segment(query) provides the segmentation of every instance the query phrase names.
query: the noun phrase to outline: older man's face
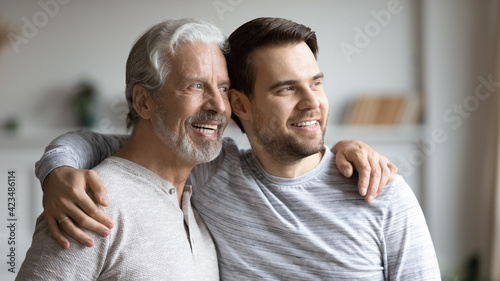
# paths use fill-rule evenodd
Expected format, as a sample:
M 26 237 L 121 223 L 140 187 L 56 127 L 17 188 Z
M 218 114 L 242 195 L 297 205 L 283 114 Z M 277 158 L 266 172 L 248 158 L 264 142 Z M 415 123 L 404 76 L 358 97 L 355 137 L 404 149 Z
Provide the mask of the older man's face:
M 171 61 L 171 70 L 162 89 L 159 94 L 159 100 L 156 115 L 152 120 L 156 134 L 182 158 L 187 161 L 197 163 L 210 161 L 220 153 L 222 136 L 231 112 L 227 94 L 230 85 L 224 56 L 218 46 L 199 43 L 184 44 L 177 47 Z

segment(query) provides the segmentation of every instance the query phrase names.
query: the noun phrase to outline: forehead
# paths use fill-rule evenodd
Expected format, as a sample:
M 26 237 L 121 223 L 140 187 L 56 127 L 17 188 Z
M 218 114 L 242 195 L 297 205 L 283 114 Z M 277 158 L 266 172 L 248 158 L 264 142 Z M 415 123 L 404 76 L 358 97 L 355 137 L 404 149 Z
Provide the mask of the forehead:
M 174 54 L 170 54 L 171 73 L 177 76 L 181 75 L 189 77 L 195 76 L 197 77 L 207 75 L 219 77 L 221 79 L 228 79 L 226 63 L 224 55 L 218 46 L 213 44 L 195 43 L 187 43 L 176 46 L 174 50 Z
M 272 83 L 277 81 L 309 79 L 321 72 L 314 55 L 305 42 L 303 42 L 296 44 L 291 44 L 280 46 L 267 46 L 254 51 L 253 58 L 253 62 L 255 73 L 256 83 L 261 82 L 265 82 Z

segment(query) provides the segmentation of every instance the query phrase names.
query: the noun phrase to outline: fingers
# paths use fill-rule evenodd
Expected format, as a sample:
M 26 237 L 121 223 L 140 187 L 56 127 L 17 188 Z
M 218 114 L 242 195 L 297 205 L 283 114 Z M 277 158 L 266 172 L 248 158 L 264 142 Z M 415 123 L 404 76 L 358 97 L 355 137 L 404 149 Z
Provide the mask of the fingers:
M 353 172 L 353 164 L 359 175 L 359 181 L 358 183 L 359 193 L 364 196 L 367 203 L 371 203 L 383 189 L 386 184 L 394 180 L 398 170 L 396 166 L 391 163 L 388 159 L 375 151 L 363 142 L 351 140 L 338 142 L 332 149 L 332 152 L 336 154 L 336 164 L 342 174 L 347 177 L 351 176 Z
M 98 233 L 102 236 L 106 236 L 109 235 L 109 229 L 113 227 L 113 225 L 109 217 L 105 215 L 103 211 L 97 207 L 93 201 L 85 194 L 85 195 L 78 199 L 81 205 L 77 206 L 73 204 L 67 204 L 67 209 L 66 214 L 75 222 L 79 225 L 83 227 Z M 80 242 L 83 239 L 72 236 L 72 233 L 80 233 L 73 230 L 70 225 L 72 232 L 68 234 Z M 101 221 L 104 221 L 111 226 L 109 227 L 101 223 Z
M 335 158 L 336 164 L 339 170 L 344 176 L 348 178 L 352 176 L 353 174 L 353 168 L 351 164 L 347 159 L 343 153 L 338 153 Z
M 397 173 L 397 167 L 391 163 L 390 163 L 388 159 L 380 155 L 377 155 L 377 157 L 372 158 L 375 159 L 379 159 L 377 164 L 376 160 L 375 160 L 372 167 L 372 171 L 370 181 L 370 185 L 367 197 L 364 199 L 367 203 L 371 204 L 374 199 L 380 194 L 385 186 L 393 180 Z M 380 171 L 380 175 L 381 176 L 377 177 L 377 171 Z
M 79 226 L 82 226 L 97 232 L 104 237 L 110 234 L 108 228 L 103 226 L 88 216 L 79 208 L 66 199 L 60 199 L 56 201 L 57 206 L 49 205 L 44 202 L 44 206 L 45 210 L 44 213 L 50 233 L 54 240 L 64 249 L 69 248 L 70 244 L 67 238 L 63 235 L 63 231 L 68 235 L 73 238 L 81 244 L 90 247 L 94 244 L 93 239 L 78 227 L 71 218 L 75 218 L 83 223 Z
M 355 168 L 358 173 L 358 187 L 360 195 L 366 196 L 369 189 L 369 185 L 371 176 L 371 171 L 372 169 L 364 150 L 357 150 L 351 153 L 351 157 L 347 157 L 347 159 L 354 163 Z
M 355 161 L 355 165 L 356 169 L 358 172 L 358 186 L 359 192 L 361 196 L 366 196 L 368 192 L 371 175 L 371 167 L 369 163 L 366 159 L 361 159 L 357 161 Z
M 395 175 L 396 176 L 398 172 L 398 168 L 393 164 L 390 162 L 388 162 L 387 166 L 389 167 L 390 171 L 389 183 L 390 182 L 391 182 L 395 179 Z
M 110 204 L 109 203 L 107 195 L 107 191 L 103 185 L 99 177 L 95 171 L 91 170 L 90 169 L 86 175 L 86 181 L 87 185 L 94 194 L 95 197 L 98 203 L 99 204 L 103 206 L 107 206 Z
M 48 216 L 44 213 L 45 218 L 48 229 L 52 237 L 63 249 L 67 249 L 70 247 L 70 243 L 68 239 L 63 235 L 59 228 L 57 221 L 53 217 L 49 216 Z
M 82 209 L 91 219 L 86 216 L 71 216 L 79 225 L 99 233 L 102 235 L 106 230 L 113 228 L 113 222 L 94 202 L 87 194 L 81 190 L 76 190 L 74 194 L 73 201 L 78 204 L 78 207 Z M 87 184 L 93 192 L 99 204 L 103 203 L 107 205 L 109 204 L 107 197 L 107 192 L 95 171 L 89 170 L 85 177 Z M 80 215 L 81 211 L 76 214 Z
M 62 219 L 58 220 L 60 221 L 59 227 L 62 229 L 69 235 L 79 242 L 79 243 L 88 247 L 92 247 L 94 243 L 92 239 L 88 235 L 75 225 L 71 219 Z
M 89 170 L 80 170 L 69 167 L 60 167 L 51 172 L 44 182 L 44 198 L 43 202 L 44 210 L 50 228 L 50 231 L 58 243 L 69 247 L 69 242 L 60 231 L 62 230 L 79 242 L 87 246 L 93 245 L 93 240 L 78 227 L 84 227 L 98 233 L 103 236 L 109 235 L 109 229 L 113 227 L 112 221 L 94 202 L 87 193 L 87 187 L 94 192 L 99 200 L 100 204 L 109 204 L 107 201 L 107 192 L 95 171 Z M 63 219 L 67 217 L 72 219 Z
M 336 164 L 342 174 L 347 177 L 351 177 L 354 172 L 353 167 L 358 172 L 359 178 L 358 184 L 359 192 L 362 196 L 365 196 L 367 192 L 370 178 L 370 174 L 371 168 L 367 158 L 366 152 L 371 149 L 365 144 L 359 141 L 351 140 L 346 140 L 344 141 L 339 141 L 331 150 L 336 156 Z
M 371 169 L 369 177 L 369 182 L 367 194 L 365 198 L 365 201 L 369 204 L 377 197 L 381 178 L 382 178 L 382 170 L 380 166 L 380 163 L 374 153 L 371 153 L 370 157 L 368 157 L 368 160 L 370 164 Z

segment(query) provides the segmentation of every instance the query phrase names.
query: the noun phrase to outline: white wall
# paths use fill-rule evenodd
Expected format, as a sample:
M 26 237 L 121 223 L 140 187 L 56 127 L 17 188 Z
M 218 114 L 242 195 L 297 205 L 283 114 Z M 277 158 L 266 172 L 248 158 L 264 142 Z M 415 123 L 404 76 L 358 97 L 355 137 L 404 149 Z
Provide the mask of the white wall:
M 326 76 L 325 86 L 330 102 L 330 123 L 340 123 L 342 110 L 353 95 L 364 92 L 423 90 L 427 99 L 426 138 L 436 128 L 444 130 L 448 137 L 426 160 L 424 184 L 424 207 L 443 273 L 452 272 L 467 257 L 479 249 L 479 207 L 481 203 L 478 191 L 482 176 L 485 141 L 489 104 L 485 101 L 455 130 L 452 123 L 443 119 L 443 114 L 455 104 L 461 104 L 474 90 L 478 83 L 477 76 L 491 74 L 490 57 L 492 51 L 490 13 L 492 0 L 443 0 L 401 1 L 397 14 L 392 14 L 390 22 L 379 30 L 349 63 L 339 47 L 342 43 L 355 44 L 356 28 L 364 29 L 375 21 L 372 12 L 378 13 L 396 0 L 378 0 L 248 1 L 242 0 L 150 1 L 88 1 L 66 0 L 54 15 L 28 39 L 28 43 L 19 45 L 17 52 L 12 44 L 6 44 L 0 54 L 0 124 L 10 116 L 15 116 L 20 120 L 22 131 L 33 131 L 48 128 L 73 126 L 70 94 L 75 84 L 82 78 L 88 78 L 96 82 L 100 93 L 100 120 L 109 117 L 113 120 L 113 126 L 121 127 L 123 121 L 116 116 L 124 113 L 123 109 L 111 107 L 113 101 L 122 99 L 124 86 L 124 66 L 130 48 L 137 37 L 148 27 L 166 18 L 181 17 L 193 17 L 209 19 L 223 29 L 227 34 L 246 21 L 259 16 L 276 16 L 285 17 L 307 25 L 317 31 L 320 46 L 319 63 Z M 43 10 L 36 0 L 0 1 L 0 13 L 18 35 L 23 35 L 24 17 L 33 24 L 33 15 L 43 21 Z M 227 11 L 220 14 L 213 4 L 217 5 L 226 4 Z M 40 0 L 45 4 L 55 0 Z M 419 15 L 420 3 L 422 8 L 421 19 Z
M 339 122 L 342 110 L 353 94 L 364 92 L 413 90 L 415 82 L 414 55 L 417 47 L 412 36 L 415 21 L 410 9 L 416 4 L 403 1 L 398 9 L 399 13 L 391 17 L 389 24 L 378 32 L 374 29 L 376 35 L 359 54 L 352 55 L 352 62 L 348 63 L 339 46 L 343 42 L 353 45 L 356 34 L 355 27 L 364 30 L 368 23 L 374 21 L 371 11 L 377 12 L 387 8 L 388 1 L 350 1 L 346 0 L 328 1 L 262 1 L 227 0 L 167 1 L 86 1 L 66 0 L 67 4 L 61 5 L 53 17 L 48 16 L 48 22 L 37 30 L 27 44 L 8 44 L 1 54 L 0 85 L 2 85 L 0 122 L 10 116 L 18 116 L 24 127 L 55 126 L 71 126 L 74 120 L 68 118 L 70 102 L 69 95 L 75 83 L 80 79 L 86 77 L 96 82 L 104 100 L 110 104 L 113 99 L 122 97 L 124 86 L 124 66 L 129 51 L 135 39 L 148 27 L 166 18 L 181 17 L 198 17 L 210 20 L 222 28 L 227 34 L 246 21 L 259 16 L 275 16 L 286 17 L 307 25 L 317 31 L 320 45 L 319 62 L 326 76 L 325 87 L 329 95 L 332 122 Z M 43 24 L 43 17 L 36 16 L 44 11 L 36 1 L 23 0 L 19 1 L 1 1 L 0 12 L 18 35 L 23 35 L 24 18 L 35 24 L 34 17 Z M 215 5 L 222 4 L 229 8 L 218 13 Z M 44 3 L 56 2 L 52 0 L 40 0 Z M 103 111 L 110 112 L 109 105 Z
M 425 181 L 428 221 L 442 268 L 446 272 L 456 268 L 458 262 L 463 262 L 472 254 L 478 254 L 484 238 L 484 215 L 481 211 L 481 206 L 487 204 L 482 197 L 485 170 L 492 167 L 486 165 L 486 150 L 488 133 L 491 129 L 492 96 L 499 92 L 490 92 L 491 96 L 474 105 L 475 89 L 480 85 L 479 76 L 487 78 L 492 72 L 494 30 L 490 24 L 494 5 L 493 1 L 438 1 L 426 0 L 423 6 L 424 22 L 424 88 L 427 98 L 428 130 L 442 129 L 448 137 L 446 141 L 436 145 L 436 150 L 428 156 Z M 454 110 L 455 105 L 463 105 L 466 114 L 459 118 L 457 113 L 450 114 L 450 110 Z M 483 87 L 479 93 L 486 96 L 488 91 Z

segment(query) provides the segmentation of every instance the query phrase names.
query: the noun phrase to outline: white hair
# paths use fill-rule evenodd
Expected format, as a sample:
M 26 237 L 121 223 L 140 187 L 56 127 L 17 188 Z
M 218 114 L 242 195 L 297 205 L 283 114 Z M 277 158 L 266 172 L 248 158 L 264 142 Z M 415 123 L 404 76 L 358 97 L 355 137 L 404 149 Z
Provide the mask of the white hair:
M 139 120 L 139 116 L 133 106 L 133 89 L 136 84 L 140 84 L 155 97 L 163 86 L 171 67 L 169 59 L 169 55 L 175 54 L 175 48 L 182 44 L 197 43 L 203 43 L 209 45 L 217 45 L 225 55 L 229 50 L 226 38 L 220 29 L 213 24 L 200 20 L 189 18 L 181 19 L 167 20 L 156 25 L 147 30 L 136 42 L 131 50 L 127 61 L 126 70 L 126 88 L 125 92 L 129 110 L 127 118 L 127 127 L 129 128 Z

